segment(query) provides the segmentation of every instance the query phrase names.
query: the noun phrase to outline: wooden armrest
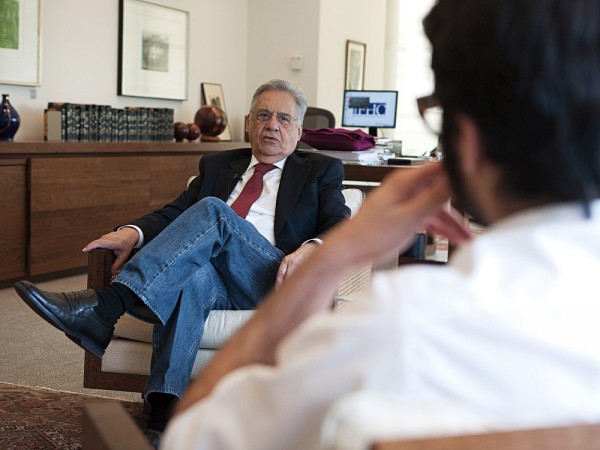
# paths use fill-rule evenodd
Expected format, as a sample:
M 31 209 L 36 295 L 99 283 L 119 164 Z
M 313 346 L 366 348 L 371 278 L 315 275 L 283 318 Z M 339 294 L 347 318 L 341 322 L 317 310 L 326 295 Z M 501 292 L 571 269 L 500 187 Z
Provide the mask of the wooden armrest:
M 85 404 L 83 411 L 83 419 L 82 446 L 83 450 L 152 450 L 153 448 L 141 430 L 119 402 L 115 401 L 104 401 Z
M 589 424 L 546 428 L 493 432 L 483 434 L 425 438 L 374 443 L 370 450 L 479 450 L 483 449 L 492 450 L 582 450 L 597 448 L 600 437 L 600 424 Z
M 92 289 L 99 290 L 109 285 L 112 279 L 111 266 L 116 258 L 112 250 L 102 249 L 96 249 L 88 253 L 88 271 L 87 286 Z M 112 389 L 109 381 L 107 385 L 102 380 L 103 374 L 101 368 L 101 359 L 86 350 L 84 361 L 84 375 L 83 386 L 87 388 L 102 389 Z
M 88 288 L 99 290 L 109 285 L 110 285 L 112 278 L 111 267 L 116 258 L 112 250 L 104 249 L 95 249 L 88 253 Z

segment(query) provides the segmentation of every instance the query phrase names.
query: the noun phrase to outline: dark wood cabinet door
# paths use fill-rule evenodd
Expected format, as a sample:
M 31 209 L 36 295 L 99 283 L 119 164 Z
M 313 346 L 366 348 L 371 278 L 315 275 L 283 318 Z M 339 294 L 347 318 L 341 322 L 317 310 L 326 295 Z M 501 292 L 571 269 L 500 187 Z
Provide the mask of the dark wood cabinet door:
M 26 233 L 27 227 L 27 163 L 26 159 L 18 160 L 7 160 L 0 160 L 0 204 L 5 212 L 0 215 L 0 279 L 9 279 L 25 276 L 27 271 L 27 237 Z

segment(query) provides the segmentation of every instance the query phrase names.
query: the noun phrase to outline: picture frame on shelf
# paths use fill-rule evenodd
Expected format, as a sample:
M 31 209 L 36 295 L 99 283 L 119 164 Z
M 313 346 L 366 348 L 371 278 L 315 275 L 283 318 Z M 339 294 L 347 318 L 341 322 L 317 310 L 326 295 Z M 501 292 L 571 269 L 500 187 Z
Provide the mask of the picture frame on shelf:
M 183 101 L 187 98 L 189 31 L 189 12 L 139 0 L 120 0 L 119 29 L 118 84 L 117 95 L 177 100 Z
M 351 40 L 347 40 L 346 47 L 346 58 L 345 81 L 345 90 L 364 90 L 364 84 L 366 61 L 366 45 L 367 44 Z
M 214 105 L 222 109 L 227 114 L 223 92 L 221 84 L 215 83 L 201 83 L 201 105 Z M 228 121 L 224 131 L 218 136 L 221 141 L 232 141 L 229 125 L 229 116 Z
M 41 0 L 31 0 L 29 1 L 1 1 L 0 26 L 4 31 L 0 35 L 0 84 L 9 84 L 29 86 L 39 86 L 41 82 Z

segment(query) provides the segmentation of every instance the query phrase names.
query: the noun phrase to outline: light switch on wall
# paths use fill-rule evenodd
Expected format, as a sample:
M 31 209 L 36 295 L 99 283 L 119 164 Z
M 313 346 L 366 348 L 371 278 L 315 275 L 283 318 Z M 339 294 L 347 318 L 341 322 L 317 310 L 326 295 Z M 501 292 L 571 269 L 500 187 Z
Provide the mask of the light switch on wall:
M 302 56 L 291 56 L 290 61 L 290 69 L 295 70 L 299 71 L 303 69 L 303 61 Z

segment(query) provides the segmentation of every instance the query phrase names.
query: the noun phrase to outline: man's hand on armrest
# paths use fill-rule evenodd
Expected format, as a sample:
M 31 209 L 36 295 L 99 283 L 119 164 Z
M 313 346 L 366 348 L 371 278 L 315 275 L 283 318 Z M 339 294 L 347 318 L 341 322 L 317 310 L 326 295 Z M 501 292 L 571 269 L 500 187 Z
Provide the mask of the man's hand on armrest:
M 125 226 L 117 231 L 109 233 L 89 243 L 83 248 L 82 252 L 88 252 L 94 249 L 100 248 L 109 249 L 113 251 L 116 257 L 116 259 L 111 268 L 113 274 L 117 272 L 124 264 L 127 260 L 132 250 L 137 244 L 140 236 L 137 230 L 132 227 Z
M 314 239 L 306 242 L 294 252 L 284 257 L 281 262 L 278 271 L 275 284 L 275 289 L 279 289 L 285 279 L 291 275 L 302 262 L 306 260 L 313 251 L 322 243 L 322 239 Z

